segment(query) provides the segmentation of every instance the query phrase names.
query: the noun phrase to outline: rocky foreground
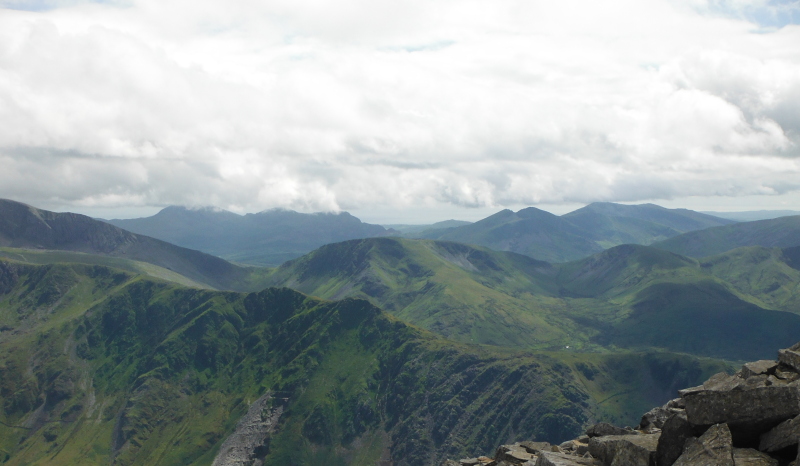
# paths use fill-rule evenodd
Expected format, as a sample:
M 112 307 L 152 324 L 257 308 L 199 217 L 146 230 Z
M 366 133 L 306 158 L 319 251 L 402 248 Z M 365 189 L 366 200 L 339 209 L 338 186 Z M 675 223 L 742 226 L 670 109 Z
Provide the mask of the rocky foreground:
M 603 423 L 592 426 L 583 437 L 555 445 L 544 442 L 527 441 L 499 447 L 493 458 L 486 456 L 458 461 L 446 460 L 442 466 L 672 466 L 800 466 L 800 342 L 791 348 L 778 351 L 778 361 L 763 360 L 745 364 L 734 376 L 720 373 L 713 376 L 701 386 L 680 390 L 680 397 L 644 414 L 638 428 L 622 428 Z

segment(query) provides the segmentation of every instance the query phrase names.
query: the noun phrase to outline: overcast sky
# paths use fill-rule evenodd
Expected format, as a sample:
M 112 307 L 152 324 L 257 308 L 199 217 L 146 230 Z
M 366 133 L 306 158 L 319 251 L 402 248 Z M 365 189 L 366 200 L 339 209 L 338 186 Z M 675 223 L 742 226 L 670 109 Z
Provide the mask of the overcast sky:
M 369 221 L 394 222 L 434 221 L 447 218 L 478 219 L 505 207 L 536 206 L 560 213 L 593 201 L 645 202 L 707 210 L 800 209 L 800 1 L 731 0 L 561 0 L 353 0 L 131 1 L 0 0 L 0 196 L 55 210 L 69 210 L 107 217 L 147 216 L 167 205 L 212 205 L 242 213 L 280 207 L 303 211 L 347 210 Z

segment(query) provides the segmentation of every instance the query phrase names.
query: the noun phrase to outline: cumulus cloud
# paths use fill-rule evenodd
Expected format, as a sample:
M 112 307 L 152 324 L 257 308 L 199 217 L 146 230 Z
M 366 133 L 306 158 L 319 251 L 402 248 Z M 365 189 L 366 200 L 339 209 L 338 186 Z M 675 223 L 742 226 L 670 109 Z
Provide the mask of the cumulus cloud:
M 113 206 L 213 205 L 242 212 L 281 207 L 305 210 L 441 208 L 652 200 L 710 196 L 775 196 L 800 192 L 800 28 L 794 3 L 754 0 L 634 0 L 542 2 L 437 0 L 432 2 L 280 0 L 227 2 L 134 0 L 111 2 L 0 0 L 0 195 L 42 205 Z

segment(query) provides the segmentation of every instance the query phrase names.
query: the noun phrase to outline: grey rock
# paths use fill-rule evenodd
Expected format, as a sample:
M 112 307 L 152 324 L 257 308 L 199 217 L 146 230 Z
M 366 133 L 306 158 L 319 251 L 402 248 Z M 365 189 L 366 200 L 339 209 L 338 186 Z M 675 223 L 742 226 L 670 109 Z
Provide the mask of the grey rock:
M 567 455 L 561 453 L 547 452 L 543 452 L 538 457 L 535 466 L 603 466 L 603 463 L 593 458 L 585 458 Z
M 534 458 L 534 455 L 528 452 L 526 448 L 520 444 L 514 444 L 510 445 L 503 445 L 498 448 L 495 455 L 495 458 L 498 462 L 503 461 L 513 464 L 521 464 Z
M 681 456 L 686 440 L 693 437 L 693 428 L 684 412 L 679 412 L 672 415 L 665 423 L 662 429 L 657 447 L 656 456 L 656 466 L 670 466 Z
M 788 382 L 792 382 L 800 379 L 800 374 L 794 371 L 791 367 L 781 364 L 775 369 L 775 376 L 780 379 L 784 380 Z
M 562 451 L 570 451 L 574 450 L 574 443 L 571 439 L 560 444 L 559 447 Z
M 673 410 L 663 407 L 656 407 L 645 413 L 642 417 L 639 425 L 639 429 L 645 431 L 651 431 L 654 429 L 661 429 L 668 418 L 673 414 Z
M 613 426 L 612 424 L 602 422 L 592 426 L 586 431 L 586 435 L 591 438 L 596 437 L 612 435 L 627 435 L 631 433 L 630 431 L 620 427 Z
M 727 425 L 723 424 L 718 424 L 711 427 L 698 439 L 690 438 L 686 443 L 683 453 L 674 464 L 674 466 L 734 466 L 734 462 L 732 452 L 732 438 L 731 433 Z
M 743 378 L 748 378 L 752 376 L 766 374 L 764 375 L 774 374 L 779 362 L 768 360 L 758 360 L 760 361 L 751 362 L 744 364 L 740 372 Z
M 766 454 L 750 448 L 733 448 L 733 454 L 734 464 L 737 466 L 778 466 L 778 461 Z
M 467 458 L 465 459 L 459 459 L 458 463 L 463 466 L 475 466 L 481 464 L 481 462 L 477 459 L 479 458 Z
M 589 452 L 593 457 L 598 459 L 608 466 L 612 464 L 619 465 L 628 464 L 631 466 L 642 464 L 644 466 L 651 464 L 655 464 L 655 455 L 660 434 L 641 434 L 639 435 L 621 435 L 597 437 L 591 438 L 589 444 Z M 620 455 L 622 460 L 635 462 L 627 463 L 615 462 L 618 455 Z
M 522 441 L 524 442 L 520 442 L 520 445 L 526 449 L 529 453 L 536 454 L 542 451 L 550 451 L 551 443 L 547 442 Z
M 460 466 L 459 462 L 449 459 L 443 461 L 440 466 Z
M 726 423 L 733 429 L 741 428 L 751 430 L 765 429 L 800 414 L 800 387 L 789 385 L 752 387 L 749 383 L 745 385 L 740 384 L 729 390 L 705 389 L 688 392 L 683 396 L 686 404 L 686 412 L 690 423 L 697 426 Z M 729 387 L 733 382 L 718 382 L 714 387 Z M 748 378 L 746 382 L 765 376 L 761 375 Z
M 247 413 L 240 419 L 233 433 L 225 439 L 211 466 L 237 466 L 252 465 L 257 458 L 255 458 L 257 449 L 265 444 L 270 435 L 274 430 L 283 411 L 283 407 L 269 408 L 269 403 L 272 398 L 271 392 L 267 392 L 253 403 L 249 408 Z
M 798 343 L 788 349 L 783 349 L 778 351 L 779 357 L 779 362 L 791 367 L 795 372 L 800 372 L 800 343 Z
M 575 440 L 573 442 L 575 454 L 579 456 L 582 456 L 589 452 L 588 442 L 586 443 Z
M 761 435 L 759 446 L 759 450 L 769 452 L 774 452 L 795 444 L 800 443 L 800 415 L 782 423 L 771 430 Z

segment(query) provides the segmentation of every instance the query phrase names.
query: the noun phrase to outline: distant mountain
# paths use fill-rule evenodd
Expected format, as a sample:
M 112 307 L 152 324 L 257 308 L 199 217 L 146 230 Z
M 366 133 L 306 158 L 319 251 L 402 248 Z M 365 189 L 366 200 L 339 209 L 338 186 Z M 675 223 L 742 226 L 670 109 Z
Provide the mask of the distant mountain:
M 661 352 L 635 353 L 526 353 L 476 345 L 456 344 L 399 321 L 363 300 L 323 301 L 290 290 L 272 288 L 249 294 L 184 288 L 100 266 L 56 264 L 32 266 L 0 260 L 0 461 L 9 464 L 111 464 L 130 465 L 177 464 L 298 464 L 438 466 L 448 457 L 473 457 L 506 441 L 532 438 L 557 443 L 576 436 L 597 419 L 634 426 L 640 413 L 673 397 L 677 388 L 696 385 L 711 374 L 730 368 L 723 362 Z
M 766 220 L 740 223 L 687 233 L 653 244 L 655 247 L 688 256 L 700 258 L 720 254 L 737 248 L 749 246 L 776 247 L 784 248 L 800 246 L 800 215 Z
M 456 220 L 444 220 L 446 221 L 437 222 L 433 224 L 415 225 L 400 224 L 390 225 L 384 225 L 387 229 L 394 230 L 400 234 L 396 236 L 401 236 L 409 238 L 421 238 L 432 239 L 440 236 L 447 231 L 455 228 L 471 224 L 471 222 Z
M 721 218 L 744 222 L 763 220 L 771 219 L 788 216 L 795 216 L 800 215 L 800 211 L 788 210 L 760 210 L 756 211 L 725 212 L 705 211 L 702 213 Z
M 5 247 L 69 251 L 115 257 L 149 263 L 180 274 L 195 282 L 218 289 L 246 290 L 259 288 L 259 276 L 267 272 L 256 268 L 240 267 L 214 256 L 134 233 L 80 214 L 50 212 L 10 200 L 0 200 L 0 246 Z
M 307 253 L 325 244 L 353 239 L 386 235 L 392 233 L 380 225 L 367 224 L 346 212 L 305 214 L 287 210 L 269 210 L 253 214 L 239 215 L 225 210 L 210 208 L 193 209 L 173 206 L 164 209 L 154 216 L 145 218 L 107 220 L 107 222 L 135 233 L 146 235 L 184 247 L 195 249 L 233 261 L 264 266 L 274 266 Z
M 533 207 L 514 212 L 505 210 L 475 223 L 445 231 L 427 238 L 454 241 L 485 246 L 496 250 L 516 252 L 550 262 L 565 262 L 579 259 L 619 244 L 648 244 L 689 231 L 734 223 L 730 220 L 722 219 L 684 209 L 667 209 L 653 204 L 635 205 L 625 205 L 609 203 L 594 203 L 562 216 L 558 216 Z
M 744 287 L 741 282 L 758 281 L 762 271 L 743 262 L 727 272 L 674 253 L 643 245 L 620 245 L 581 260 L 562 264 L 549 264 L 520 255 L 450 242 L 391 238 L 376 238 L 331 244 L 276 269 L 269 282 L 328 299 L 363 297 L 407 322 L 462 342 L 556 350 L 566 347 L 586 351 L 612 346 L 643 349 L 656 347 L 693 354 L 737 360 L 767 356 L 777 342 L 781 345 L 791 344 L 800 332 L 800 309 L 790 307 L 800 299 L 800 274 L 791 266 L 800 267 L 800 253 L 782 251 L 776 272 L 791 271 L 777 289 L 771 281 Z M 708 327 L 716 319 L 722 320 L 718 325 Z

